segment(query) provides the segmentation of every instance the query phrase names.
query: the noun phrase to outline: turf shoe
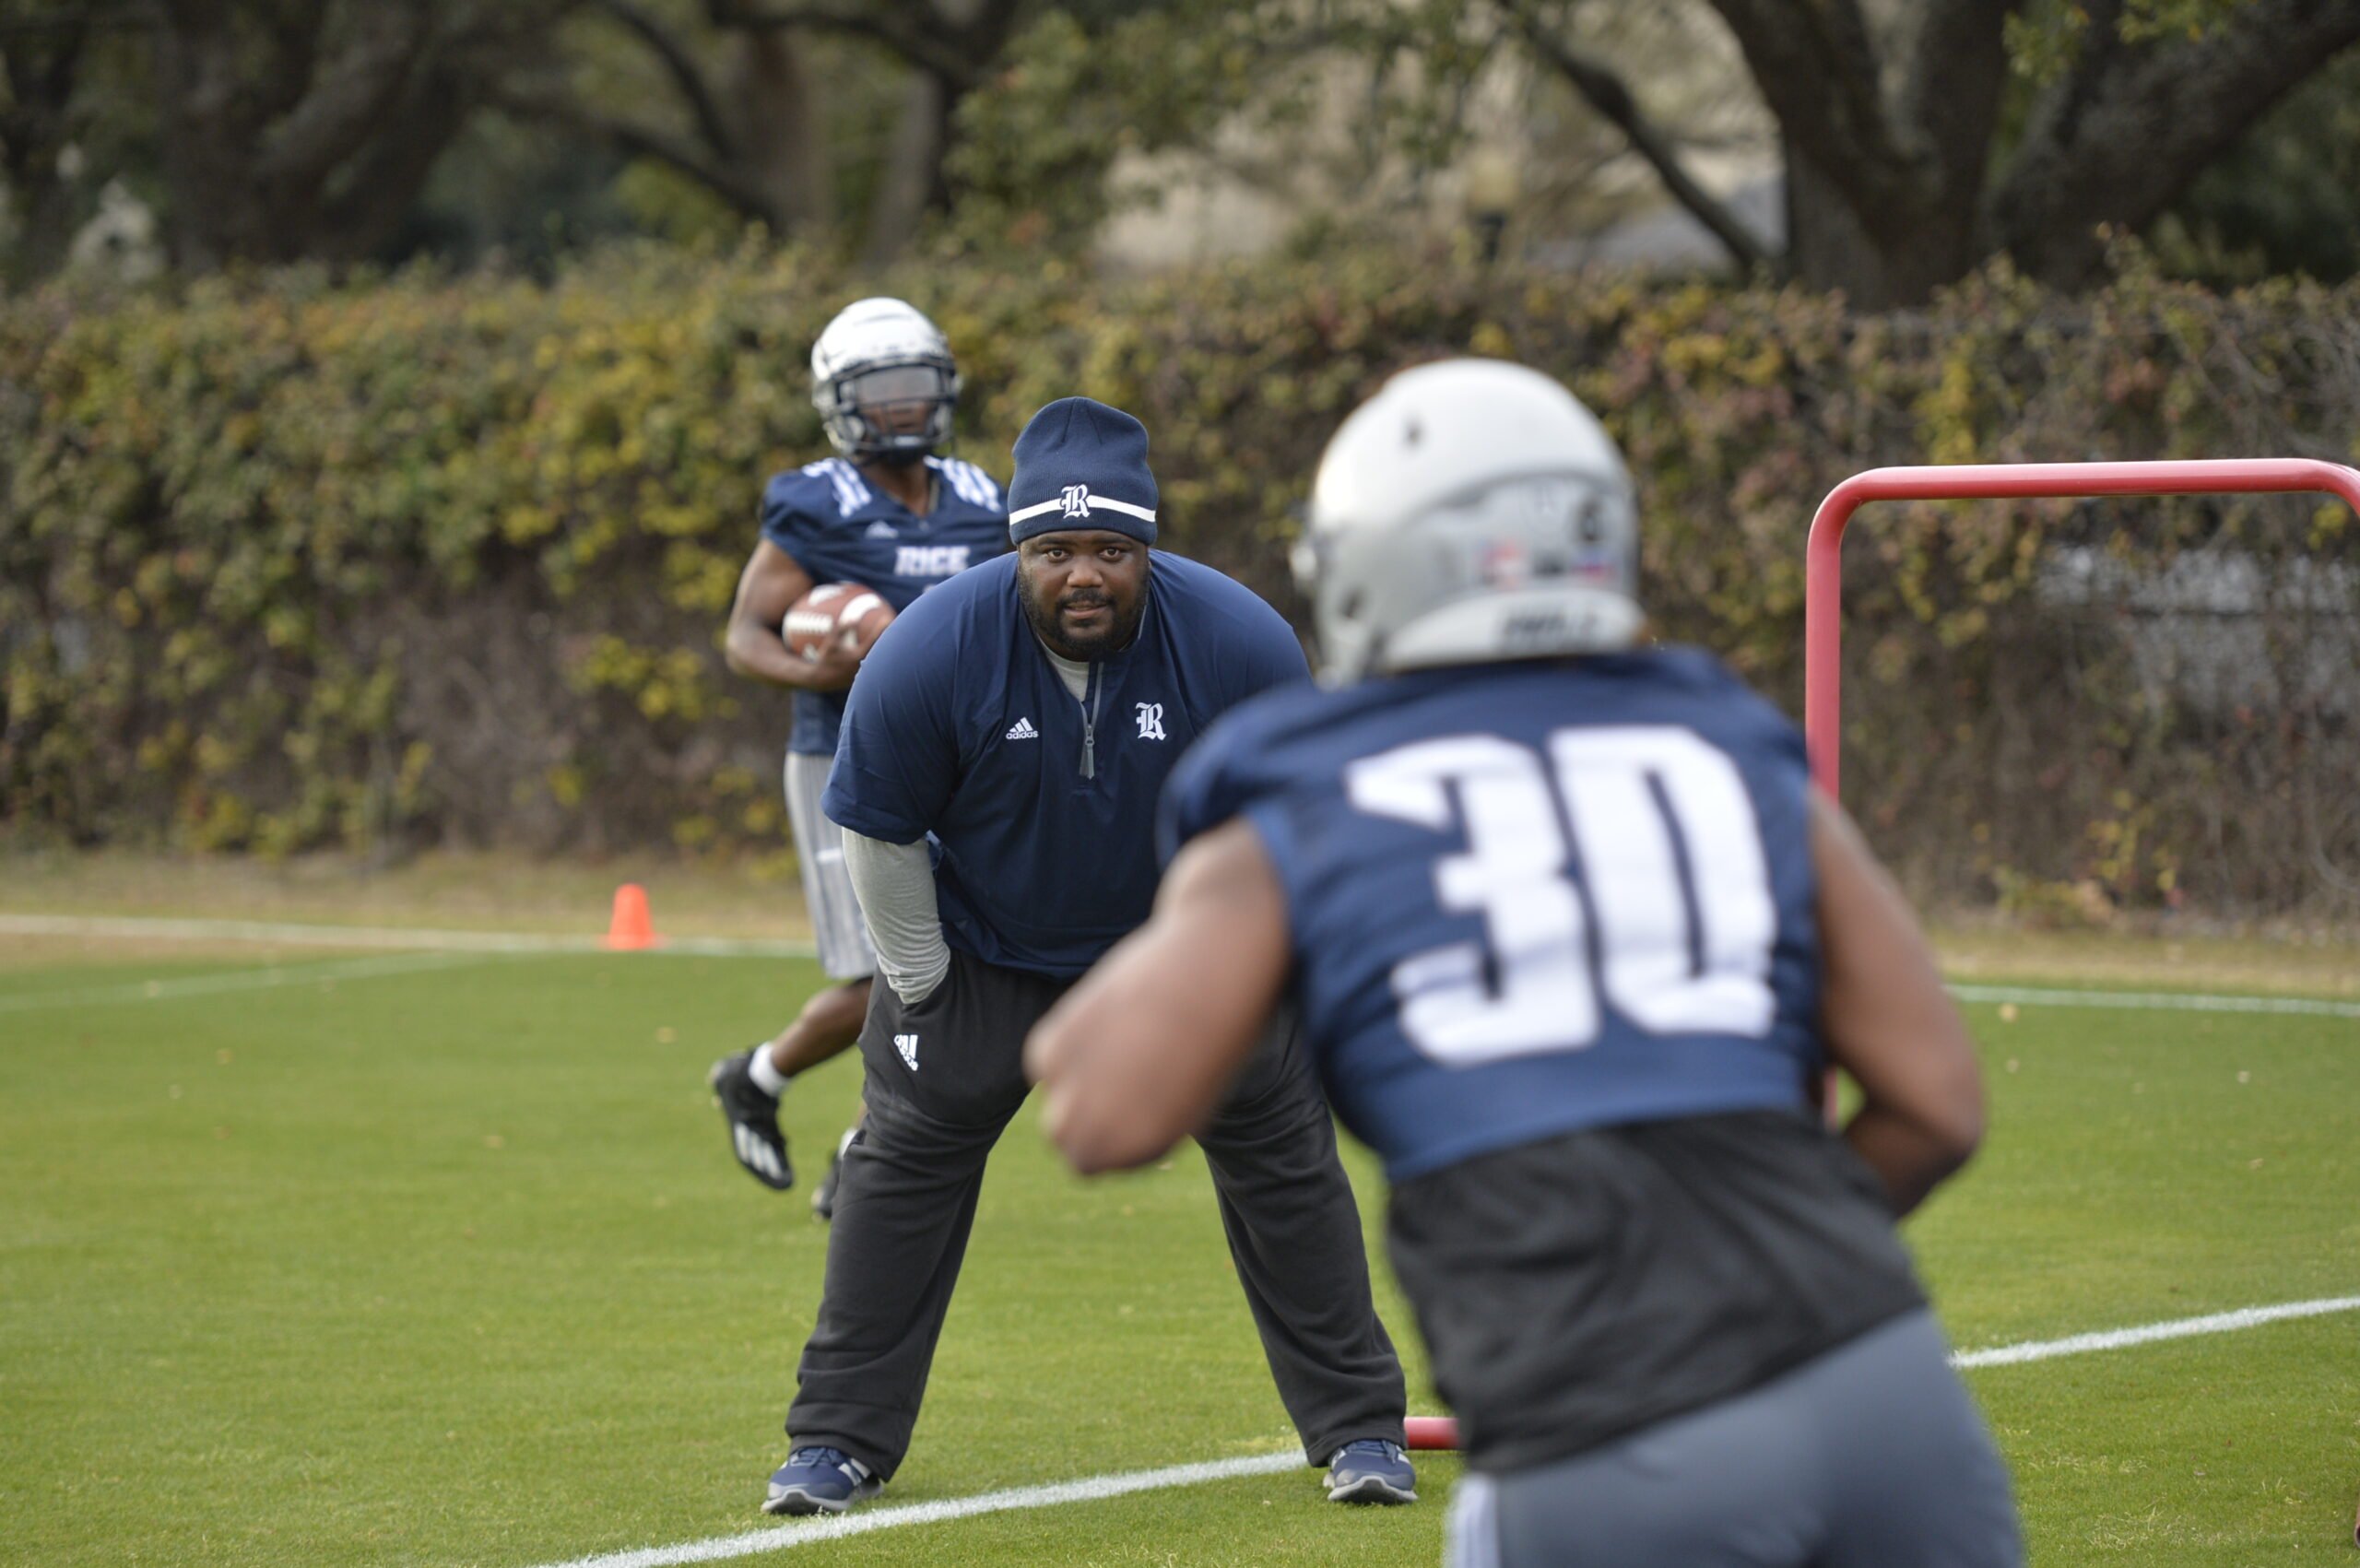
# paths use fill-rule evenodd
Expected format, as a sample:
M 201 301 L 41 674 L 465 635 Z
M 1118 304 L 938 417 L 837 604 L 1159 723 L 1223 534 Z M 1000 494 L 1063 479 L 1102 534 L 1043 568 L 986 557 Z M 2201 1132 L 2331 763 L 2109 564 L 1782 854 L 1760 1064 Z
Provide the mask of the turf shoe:
M 1365 1439 L 1348 1443 L 1331 1457 L 1326 1484 L 1329 1501 L 1339 1503 L 1394 1504 L 1417 1502 L 1415 1471 L 1400 1445 L 1386 1440 Z
M 791 1188 L 796 1181 L 785 1141 L 777 1124 L 778 1098 L 763 1091 L 752 1079 L 749 1067 L 756 1046 L 716 1061 L 708 1079 L 728 1126 L 732 1153 L 739 1164 L 756 1180 L 775 1192 Z
M 763 1513 L 773 1515 L 808 1515 L 817 1513 L 839 1513 L 881 1491 L 883 1483 L 865 1465 L 838 1449 L 824 1445 L 794 1448 L 785 1463 L 770 1478 Z

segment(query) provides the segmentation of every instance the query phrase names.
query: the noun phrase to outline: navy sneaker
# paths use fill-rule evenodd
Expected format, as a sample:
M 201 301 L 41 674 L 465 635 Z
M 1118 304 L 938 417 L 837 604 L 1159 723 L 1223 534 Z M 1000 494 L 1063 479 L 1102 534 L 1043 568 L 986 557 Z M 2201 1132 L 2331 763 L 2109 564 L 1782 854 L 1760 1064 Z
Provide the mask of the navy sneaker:
M 1386 1440 L 1365 1439 L 1348 1443 L 1332 1456 L 1326 1483 L 1329 1501 L 1338 1503 L 1395 1504 L 1417 1502 L 1415 1471 L 1400 1445 Z
M 754 1083 L 749 1067 L 754 1050 L 765 1048 L 760 1045 L 716 1061 L 709 1075 L 709 1083 L 728 1126 L 732 1151 L 738 1163 L 761 1184 L 777 1192 L 792 1188 L 795 1179 L 785 1140 L 777 1125 L 778 1099 Z
M 763 1513 L 773 1515 L 803 1515 L 843 1512 L 855 1503 L 879 1493 L 883 1485 L 864 1464 L 834 1447 L 808 1446 L 794 1448 L 785 1465 L 771 1476 Z

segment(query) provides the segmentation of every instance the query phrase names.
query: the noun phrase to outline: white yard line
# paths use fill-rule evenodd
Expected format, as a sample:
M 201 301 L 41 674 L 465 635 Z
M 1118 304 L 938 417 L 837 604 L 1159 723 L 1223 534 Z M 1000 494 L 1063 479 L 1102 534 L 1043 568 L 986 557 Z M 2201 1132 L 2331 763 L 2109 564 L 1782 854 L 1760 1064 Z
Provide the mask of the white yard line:
M 114 937 L 156 940 L 234 941 L 352 948 L 536 955 L 607 951 L 603 939 L 596 936 L 208 919 L 0 914 L 0 935 Z M 810 957 L 817 953 L 813 943 L 766 939 L 690 938 L 665 938 L 652 952 L 684 956 Z
M 2360 1019 L 2360 1001 L 2284 996 L 2190 994 L 2169 992 L 2119 992 L 1953 984 L 1949 988 L 1959 1000 L 1974 1003 L 2140 1010 L 2167 1010 L 2260 1014 L 2282 1014 Z
M 1304 1468 L 1301 1455 L 1292 1452 L 1186 1465 L 1001 1491 L 929 1503 L 884 1506 L 690 1542 L 581 1557 L 542 1568 L 665 1568 L 758 1555 L 892 1527 L 943 1523 L 990 1513 L 1048 1507 L 1254 1475 L 1274 1474 Z M 2012 1364 L 2113 1350 L 2181 1338 L 2236 1331 L 2291 1319 L 2360 1310 L 2360 1296 L 2282 1304 L 1954 1354 L 1952 1362 L 1961 1369 Z
M 549 1568 L 662 1568 L 760 1554 L 892 1527 L 946 1522 L 991 1513 L 1046 1507 L 1241 1477 L 1304 1469 L 1303 1455 L 1297 1452 L 1211 1461 L 1009 1490 L 929 1503 L 883 1506 L 694 1542 L 579 1558 Z
M 1952 1362 L 1961 1369 L 2018 1364 L 2078 1354 L 2107 1350 L 2178 1338 L 2241 1330 L 2281 1321 L 2360 1310 L 2360 1297 L 2343 1297 L 2265 1306 L 2115 1330 L 2088 1333 L 2054 1340 L 2017 1344 L 1954 1354 Z
M 237 941 L 371 949 L 527 954 L 590 953 L 607 950 L 602 938 L 587 934 L 508 932 L 213 919 L 0 914 L 0 935 L 120 937 L 157 940 Z M 1970 1003 L 2106 1008 L 2299 1015 L 2360 1019 L 2360 1001 L 2290 996 L 2100 990 L 1957 984 L 1949 988 L 1957 998 Z M 654 952 L 687 956 L 812 957 L 817 947 L 804 940 L 667 937 Z
M 277 965 L 169 980 L 157 980 L 0 996 L 0 1013 L 16 1013 L 56 1008 L 132 1004 L 195 996 L 409 974 L 484 961 L 484 954 L 419 952 L 343 961 L 317 961 L 295 965 Z

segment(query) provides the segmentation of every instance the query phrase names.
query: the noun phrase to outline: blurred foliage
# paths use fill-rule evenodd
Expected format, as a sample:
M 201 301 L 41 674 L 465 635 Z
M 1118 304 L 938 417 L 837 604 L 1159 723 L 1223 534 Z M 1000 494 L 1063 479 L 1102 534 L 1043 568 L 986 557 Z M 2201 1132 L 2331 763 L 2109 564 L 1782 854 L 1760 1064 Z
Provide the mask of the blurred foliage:
M 2046 84 L 2061 78 L 2082 53 L 2092 45 L 2094 20 L 2090 0 L 2024 0 L 2007 18 L 2005 34 L 2015 74 L 2030 81 Z M 2218 33 L 2248 0 L 2118 0 L 2104 8 L 2113 14 L 2113 33 L 2126 44 L 2180 40 L 2199 42 Z
M 1070 253 L 1088 249 L 1099 224 L 1123 202 L 1153 200 L 1152 192 L 1119 190 L 1109 179 L 1119 158 L 1203 141 L 1228 117 L 1252 110 L 1265 129 L 1299 118 L 1304 107 L 1302 74 L 1289 68 L 1306 46 L 1298 8 L 1280 0 L 1230 5 L 1219 0 L 1183 0 L 1177 4 L 1106 9 L 1050 10 L 1019 35 L 992 88 L 971 95 L 960 108 L 960 134 L 946 170 L 957 199 L 949 224 L 950 247 L 967 253 L 1005 257 L 1047 243 Z
M 325 6 L 230 0 L 217 7 L 244 62 L 243 97 L 305 102 L 307 112 L 249 126 L 175 176 L 171 144 L 199 139 L 206 120 L 169 89 L 164 10 L 97 0 L 0 0 L 0 168 L 11 209 L 0 222 L 0 274 L 19 286 L 55 268 L 111 184 L 159 213 L 169 249 L 201 266 L 254 257 L 513 265 L 545 275 L 564 254 L 624 235 L 726 248 L 760 229 L 776 241 L 889 258 L 917 236 L 928 256 L 1008 263 L 1032 248 L 1089 249 L 1106 218 L 1195 182 L 1234 180 L 1297 214 L 1315 250 L 1325 234 L 1461 222 L 1463 159 L 1479 146 L 1514 197 L 1513 249 L 1585 241 L 1662 196 L 1626 138 L 1519 42 L 1501 6 L 1425 0 L 1028 0 L 985 57 L 946 64 L 912 41 L 962 37 L 950 19 L 978 7 L 934 0 L 808 7 L 704 0 L 336 0 Z M 2154 231 L 2166 270 L 2221 283 L 2293 269 L 2335 279 L 2360 266 L 2360 55 L 2311 79 L 2237 142 Z M 1702 167 L 1775 167 L 1778 133 L 1727 26 L 1705 1 L 1537 0 L 1524 9 L 1576 50 L 1618 73 L 1677 155 Z M 236 173 L 328 114 L 361 24 L 397 8 L 419 18 L 419 37 L 466 58 L 433 103 L 435 135 L 451 138 L 418 191 L 389 182 L 381 211 L 339 219 L 373 165 L 355 159 L 305 200 L 235 203 Z M 2040 88 L 2067 78 L 2103 16 L 2121 47 L 2215 38 L 2248 0 L 2026 0 L 2007 26 L 2015 80 L 1993 143 L 2001 169 Z M 953 104 L 938 137 L 911 135 L 909 87 L 933 73 Z M 288 14 L 326 18 L 301 72 L 263 45 Z M 923 230 L 874 223 L 890 190 L 925 192 Z M 246 219 L 195 222 L 191 211 L 252 206 Z M 61 88 L 45 72 L 73 41 Z M 773 29 L 748 18 L 799 17 Z
M 2298 88 L 2197 178 L 2190 191 L 2158 225 L 2151 242 L 2167 272 L 2220 286 L 2254 283 L 2276 274 L 2299 273 L 2329 282 L 2360 274 L 2360 53 L 2341 58 Z
M 548 282 L 416 272 L 341 287 L 302 269 L 195 285 L 180 300 L 50 292 L 0 306 L 0 796 L 11 833 L 260 850 L 454 840 L 594 848 L 666 841 L 719 853 L 769 841 L 785 698 L 726 675 L 716 644 L 765 475 L 824 450 L 798 363 L 807 342 L 856 282 L 820 253 L 755 247 L 702 259 L 645 246 L 602 250 Z M 1442 353 L 1509 355 L 1559 374 L 1607 419 L 1642 483 L 1650 601 L 1671 635 L 1709 644 L 1791 707 L 1800 690 L 1804 523 L 1844 475 L 1881 463 L 2307 453 L 2351 459 L 2360 421 L 2360 289 L 2282 280 L 2223 297 L 2163 279 L 2138 253 L 2106 291 L 2064 301 L 1996 267 L 1918 312 L 1858 317 L 1811 293 L 1486 268 L 1459 253 L 1355 244 L 1329 253 L 1135 281 L 1096 281 L 1051 253 L 1009 270 L 912 268 L 881 280 L 930 311 L 958 348 L 968 380 L 963 453 L 1005 477 L 1009 441 L 1040 404 L 1082 391 L 1136 411 L 1151 430 L 1171 548 L 1227 568 L 1292 611 L 1281 548 L 1325 437 L 1393 369 Z M 2223 501 L 1877 508 L 1857 526 L 1848 561 L 1847 779 L 1862 820 L 1927 889 L 1972 896 L 2090 881 L 2103 903 L 2295 906 L 2359 894 L 2360 811 L 2349 789 L 2360 737 L 2353 688 L 2299 678 L 2316 633 L 2353 625 L 2307 601 L 2252 622 L 2263 694 L 2207 702 L 2156 685 L 2123 653 L 2134 596 L 2060 605 L 2041 587 L 2059 548 L 2085 545 L 2140 572 L 2201 556 L 2354 562 L 2360 541 L 2340 507 Z

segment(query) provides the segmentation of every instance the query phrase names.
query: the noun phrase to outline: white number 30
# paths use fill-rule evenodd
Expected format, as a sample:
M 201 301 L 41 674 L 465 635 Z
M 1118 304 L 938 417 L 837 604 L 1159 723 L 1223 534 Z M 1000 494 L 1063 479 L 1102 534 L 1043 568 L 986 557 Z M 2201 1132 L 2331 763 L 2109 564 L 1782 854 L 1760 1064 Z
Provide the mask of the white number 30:
M 1776 1013 L 1768 974 L 1777 924 L 1756 816 L 1735 763 L 1692 731 L 1669 725 L 1562 729 L 1550 737 L 1546 759 L 1528 747 L 1489 735 L 1434 738 L 1363 760 L 1346 770 L 1346 792 L 1356 809 L 1444 832 L 1463 822 L 1468 849 L 1438 859 L 1434 880 L 1443 910 L 1483 916 L 1485 939 L 1439 946 L 1402 960 L 1391 973 L 1405 1032 L 1418 1048 L 1445 1065 L 1462 1066 L 1591 1045 L 1599 1034 L 1599 995 L 1634 1026 L 1653 1033 L 1766 1034 Z M 1568 824 L 1581 865 L 1578 889 L 1569 866 Z

